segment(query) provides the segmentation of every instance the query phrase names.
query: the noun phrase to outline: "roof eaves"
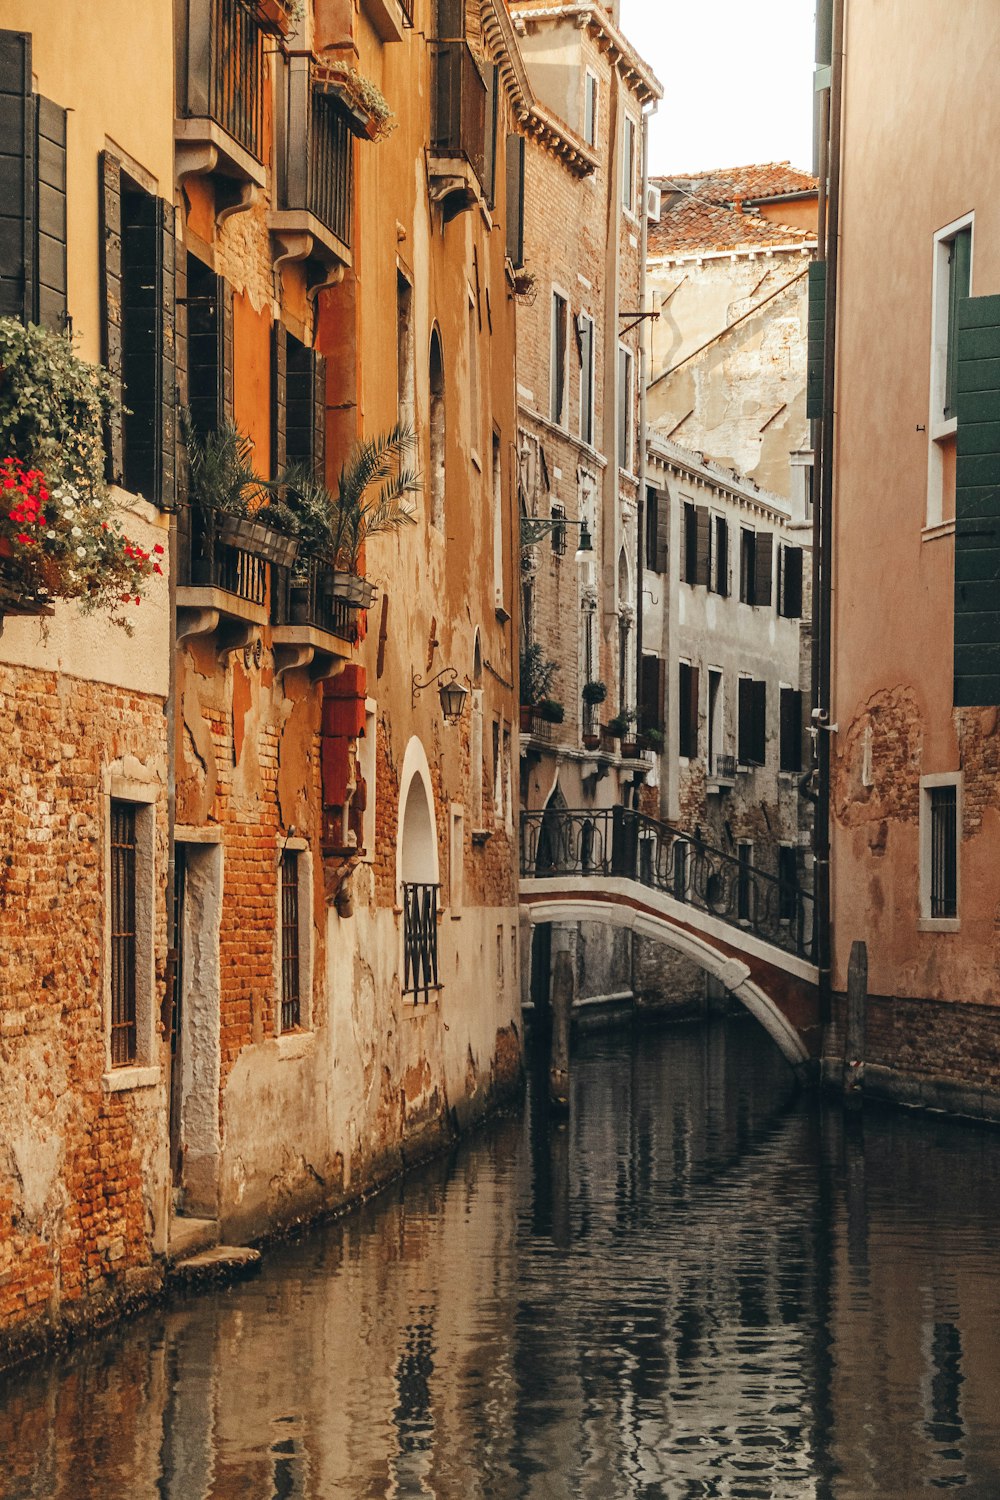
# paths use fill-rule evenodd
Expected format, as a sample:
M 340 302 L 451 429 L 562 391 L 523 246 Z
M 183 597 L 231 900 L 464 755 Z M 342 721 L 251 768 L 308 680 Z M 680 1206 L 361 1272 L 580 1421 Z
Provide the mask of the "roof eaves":
M 551 20 L 575 19 L 579 25 L 585 25 L 609 54 L 614 54 L 611 58 L 627 86 L 631 88 L 643 105 L 663 98 L 664 90 L 656 75 L 606 13 L 594 3 L 547 4 L 546 5 L 516 6 L 511 9 L 511 18 L 516 29 L 524 31 L 529 23 Z

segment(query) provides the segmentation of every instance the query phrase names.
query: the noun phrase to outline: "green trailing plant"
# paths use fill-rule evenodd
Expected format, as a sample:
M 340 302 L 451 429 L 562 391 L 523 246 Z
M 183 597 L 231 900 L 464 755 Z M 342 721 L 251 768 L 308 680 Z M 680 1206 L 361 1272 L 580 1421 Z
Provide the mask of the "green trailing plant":
M 537 711 L 540 718 L 545 722 L 556 724 L 562 723 L 564 719 L 564 706 L 560 701 L 545 697 L 537 706 Z
M 645 733 L 645 740 L 648 748 L 652 750 L 656 753 L 662 752 L 665 742 L 665 737 L 663 731 L 657 728 L 649 728 Z
M 62 479 L 95 492 L 104 488 L 105 458 L 103 434 L 118 401 L 115 385 L 106 370 L 79 358 L 68 335 L 5 317 L 0 318 L 0 454 L 16 457 L 44 472 L 52 485 Z
M 536 642 L 523 651 L 520 658 L 520 701 L 525 706 L 536 707 L 549 696 L 549 692 L 560 669 L 558 663 L 545 657 L 541 644 Z
M 625 713 L 618 713 L 607 722 L 606 729 L 609 734 L 616 738 L 622 739 L 628 736 L 630 721 L 630 716 Z
M 594 680 L 584 683 L 582 690 L 583 702 L 593 707 L 606 701 L 607 691 L 606 683 L 599 680 Z

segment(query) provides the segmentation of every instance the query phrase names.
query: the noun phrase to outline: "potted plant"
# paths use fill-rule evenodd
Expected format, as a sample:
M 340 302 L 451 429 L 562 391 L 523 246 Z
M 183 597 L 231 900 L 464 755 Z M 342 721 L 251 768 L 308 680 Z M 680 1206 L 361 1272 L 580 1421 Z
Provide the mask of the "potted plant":
M 599 680 L 592 680 L 585 683 L 582 689 L 583 702 L 589 706 L 596 706 L 606 701 L 607 691 L 606 684 Z
M 323 62 L 314 67 L 314 81 L 318 87 L 337 96 L 347 112 L 348 126 L 354 134 L 376 141 L 383 139 L 393 131 L 398 123 L 387 100 L 374 82 L 352 66 L 338 62 Z
M 545 723 L 554 724 L 562 723 L 564 719 L 564 706 L 560 701 L 545 697 L 537 706 L 538 717 Z
M 609 737 L 616 739 L 624 739 L 628 733 L 629 725 L 629 716 L 625 713 L 619 713 L 608 720 L 605 730 Z
M 533 717 L 544 700 L 549 699 L 550 690 L 560 669 L 558 663 L 545 657 L 541 643 L 535 642 L 523 651 L 520 658 L 520 716 L 522 732 L 527 733 L 531 730 Z
M 219 541 L 280 566 L 290 566 L 298 555 L 300 524 L 295 512 L 282 495 L 257 474 L 253 464 L 253 441 L 231 421 L 224 421 L 213 431 L 203 434 L 195 433 L 187 419 L 183 419 L 189 464 L 189 501 L 206 516 L 212 516 Z

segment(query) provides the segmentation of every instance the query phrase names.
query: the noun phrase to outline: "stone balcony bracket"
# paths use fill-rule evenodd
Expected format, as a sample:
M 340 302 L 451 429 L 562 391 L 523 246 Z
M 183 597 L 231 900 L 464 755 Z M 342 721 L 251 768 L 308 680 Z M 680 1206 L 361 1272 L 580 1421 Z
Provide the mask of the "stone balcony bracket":
M 263 606 L 253 604 L 223 590 L 209 586 L 182 586 L 177 589 L 176 641 L 178 645 L 190 638 L 211 635 L 215 637 L 217 657 L 221 665 L 227 665 L 229 655 L 244 648 L 252 642 L 266 623 L 267 614 Z
M 175 156 L 177 181 L 182 187 L 186 178 L 193 176 L 212 176 L 216 181 L 216 216 L 218 224 L 235 214 L 248 210 L 257 202 L 266 182 L 265 167 L 213 120 L 202 117 L 188 117 L 175 120 Z
M 351 659 L 351 644 L 316 627 L 304 625 L 274 626 L 272 633 L 272 644 L 275 666 L 275 678 L 280 679 L 287 672 L 307 668 L 310 682 L 316 683 L 339 676 Z
M 481 192 L 477 176 L 470 162 L 463 156 L 445 156 L 429 153 L 427 158 L 428 190 L 430 201 L 441 206 L 446 223 L 461 213 L 473 209 L 481 202 Z
M 277 252 L 272 263 L 276 279 L 285 265 L 310 261 L 318 273 L 309 277 L 309 296 L 314 297 L 321 291 L 339 284 L 353 263 L 350 248 L 330 231 L 308 210 L 283 210 L 269 212 L 267 223 Z

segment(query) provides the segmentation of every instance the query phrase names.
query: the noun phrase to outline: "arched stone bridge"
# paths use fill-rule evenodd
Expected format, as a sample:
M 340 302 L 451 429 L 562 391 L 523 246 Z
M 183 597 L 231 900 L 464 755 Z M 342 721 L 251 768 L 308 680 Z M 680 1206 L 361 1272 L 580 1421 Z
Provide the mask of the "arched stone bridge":
M 812 961 L 812 894 L 642 814 L 621 807 L 583 811 L 553 808 L 522 814 L 520 902 L 531 924 L 604 921 L 666 944 L 714 975 L 761 1022 L 798 1073 L 810 1075 L 820 1056 L 821 1038 L 816 968 Z

